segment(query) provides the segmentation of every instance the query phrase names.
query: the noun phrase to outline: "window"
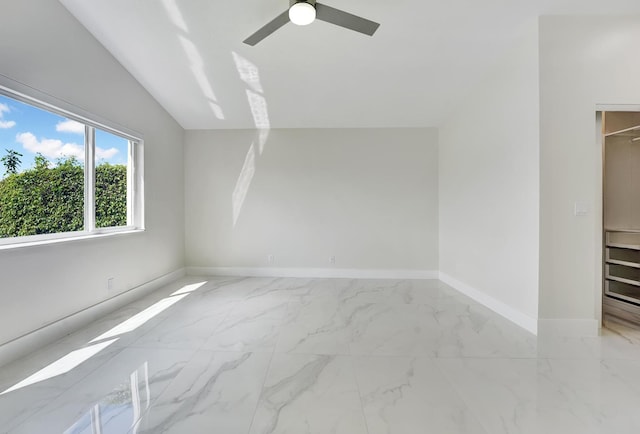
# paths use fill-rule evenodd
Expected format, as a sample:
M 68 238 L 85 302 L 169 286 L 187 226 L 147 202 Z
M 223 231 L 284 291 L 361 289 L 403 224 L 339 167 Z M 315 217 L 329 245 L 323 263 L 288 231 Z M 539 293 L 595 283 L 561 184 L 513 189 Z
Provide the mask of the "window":
M 92 121 L 87 118 L 13 92 L 0 87 L 0 221 L 0 245 L 60 238 L 67 238 L 142 228 L 141 173 L 140 166 L 141 140 L 134 136 Z

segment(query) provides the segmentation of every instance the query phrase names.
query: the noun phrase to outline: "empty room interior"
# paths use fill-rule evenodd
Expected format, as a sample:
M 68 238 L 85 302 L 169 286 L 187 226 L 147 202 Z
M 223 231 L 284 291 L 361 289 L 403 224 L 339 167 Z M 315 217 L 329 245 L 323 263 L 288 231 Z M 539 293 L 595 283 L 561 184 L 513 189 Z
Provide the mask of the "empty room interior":
M 269 433 L 359 434 L 640 433 L 640 122 L 640 1 L 571 0 L 422 2 L 365 0 L 249 0 L 242 2 L 191 0 L 2 0 L 0 18 L 0 337 L 0 432 L 33 434 L 182 433 L 264 434 Z

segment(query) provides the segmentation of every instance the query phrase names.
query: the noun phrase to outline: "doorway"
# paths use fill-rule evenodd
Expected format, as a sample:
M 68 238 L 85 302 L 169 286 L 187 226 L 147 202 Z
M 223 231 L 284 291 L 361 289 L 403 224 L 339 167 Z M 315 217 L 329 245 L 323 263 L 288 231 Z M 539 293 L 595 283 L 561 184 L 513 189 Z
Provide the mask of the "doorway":
M 611 321 L 630 323 L 640 327 L 640 111 L 622 111 L 610 110 L 600 112 L 598 118 L 601 124 L 602 160 L 602 319 L 604 325 Z

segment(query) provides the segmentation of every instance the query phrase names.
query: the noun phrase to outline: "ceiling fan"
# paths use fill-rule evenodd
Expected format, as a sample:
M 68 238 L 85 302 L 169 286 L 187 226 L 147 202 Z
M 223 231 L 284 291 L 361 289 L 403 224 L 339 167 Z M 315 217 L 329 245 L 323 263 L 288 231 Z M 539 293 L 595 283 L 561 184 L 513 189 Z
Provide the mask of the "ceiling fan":
M 249 45 L 253 46 L 283 26 L 290 21 L 298 25 L 307 25 L 317 19 L 352 30 L 371 36 L 375 33 L 380 24 L 326 5 L 318 3 L 314 0 L 290 0 L 290 7 L 271 21 L 247 38 L 243 42 Z

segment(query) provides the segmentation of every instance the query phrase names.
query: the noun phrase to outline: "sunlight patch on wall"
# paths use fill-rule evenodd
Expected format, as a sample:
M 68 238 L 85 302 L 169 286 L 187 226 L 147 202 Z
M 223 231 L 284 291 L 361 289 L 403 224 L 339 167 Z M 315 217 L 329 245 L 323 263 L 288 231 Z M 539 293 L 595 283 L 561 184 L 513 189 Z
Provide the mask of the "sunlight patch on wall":
M 244 163 L 238 179 L 235 186 L 232 196 L 233 226 L 235 227 L 241 210 L 246 197 L 255 172 L 255 163 L 256 157 L 254 144 L 252 143 L 246 155 Z
M 218 119 L 223 120 L 226 118 L 218 102 L 212 86 L 207 76 L 203 59 L 197 48 L 192 41 L 183 35 L 179 35 L 179 39 L 188 60 L 190 68 L 199 87 L 209 102 L 209 104 L 214 114 Z
M 269 136 L 270 131 L 269 127 L 264 129 L 259 129 L 258 132 L 259 152 L 261 156 L 263 154 L 264 148 Z
M 162 3 L 172 23 L 181 30 L 186 33 L 188 33 L 188 28 L 185 21 L 183 16 L 178 6 L 174 0 L 162 0 Z
M 248 103 L 256 130 L 256 137 L 249 148 L 242 168 L 232 194 L 232 207 L 233 227 L 236 226 L 241 210 L 247 196 L 252 181 L 256 171 L 256 142 L 258 146 L 259 155 L 262 155 L 269 136 L 270 126 L 270 122 L 266 99 L 263 95 L 264 90 L 260 80 L 259 70 L 256 65 L 236 52 L 231 52 L 240 78 L 248 87 L 246 91 Z
M 264 148 L 269 136 L 270 124 L 266 98 L 264 96 L 264 90 L 260 78 L 258 67 L 252 62 L 235 52 L 231 52 L 240 78 L 249 87 L 246 91 L 249 105 L 255 126 L 258 131 L 259 154 L 262 155 Z
M 261 129 L 270 129 L 270 122 L 267 107 L 267 103 L 265 97 L 251 90 L 247 89 L 247 96 L 254 121 L 256 128 Z
M 245 58 L 241 56 L 235 52 L 232 52 L 236 68 L 242 81 L 249 85 L 253 90 L 260 93 L 264 93 L 260 79 L 259 72 L 257 66 Z
M 189 29 L 182 13 L 178 5 L 175 0 L 162 0 L 162 3 L 170 20 L 176 28 L 184 34 L 178 35 L 181 44 L 189 62 L 191 70 L 198 85 L 207 99 L 209 106 L 217 119 L 224 120 L 225 118 L 222 108 L 218 103 L 212 86 L 207 76 L 203 59 L 194 43 L 188 38 Z

